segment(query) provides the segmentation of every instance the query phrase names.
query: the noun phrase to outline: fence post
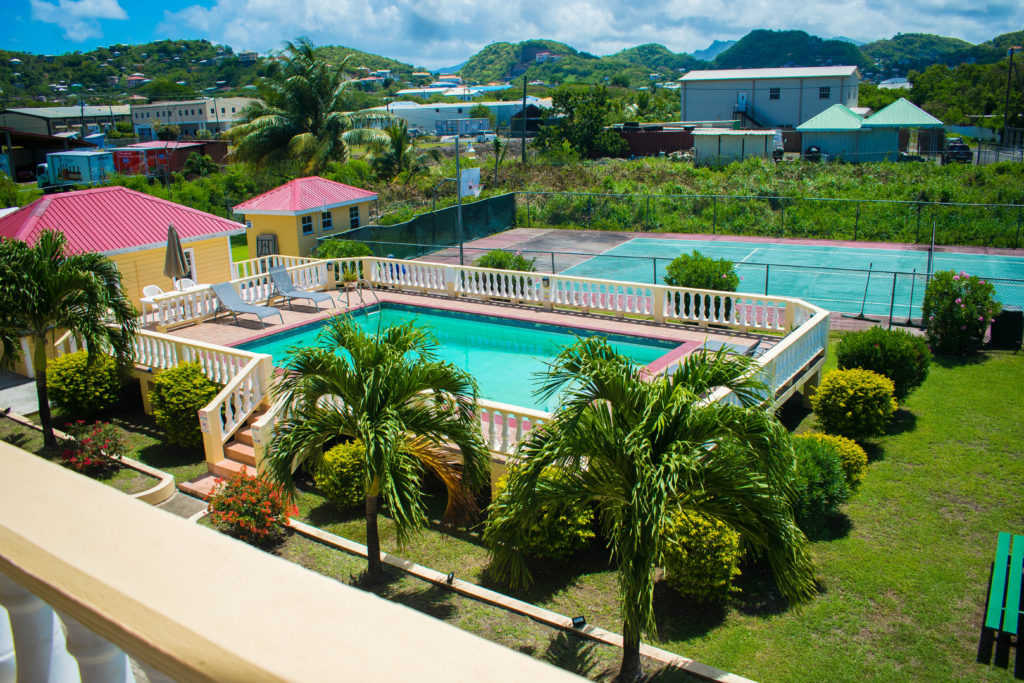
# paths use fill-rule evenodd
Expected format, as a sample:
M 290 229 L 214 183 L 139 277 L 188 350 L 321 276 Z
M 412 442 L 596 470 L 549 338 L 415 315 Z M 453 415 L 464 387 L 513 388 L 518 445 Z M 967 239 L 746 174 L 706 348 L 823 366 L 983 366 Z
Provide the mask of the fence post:
M 588 219 L 587 224 L 589 230 L 592 226 L 592 197 L 588 195 L 587 204 L 587 217 Z
M 530 193 L 526 193 L 527 227 L 531 227 L 530 203 Z
M 765 296 L 768 296 L 769 282 L 769 272 L 770 264 L 766 262 L 765 267 Z
M 781 229 L 780 236 L 785 236 L 785 209 L 786 205 L 784 199 L 781 203 Z
M 652 260 L 652 284 L 657 284 L 657 259 L 655 256 Z
M 894 308 L 895 294 L 897 278 L 897 272 L 893 272 L 893 281 L 891 294 L 890 309 L 888 327 L 891 331 Z
M 1024 214 L 1024 210 L 1019 207 L 1018 212 L 1017 231 L 1015 241 L 1014 248 L 1019 248 L 1020 238 L 1022 223 L 1022 214 Z
M 914 244 L 918 243 L 919 232 L 920 228 L 921 216 L 922 207 L 923 205 L 919 202 L 917 205 L 917 217 Z
M 859 226 L 859 222 L 861 203 L 858 201 L 856 205 L 856 209 L 855 226 L 853 236 L 853 241 L 857 241 L 857 238 Z
M 712 230 L 712 234 L 716 234 L 717 210 L 717 196 L 713 196 L 713 217 Z
M 648 194 L 646 198 L 646 217 L 645 222 L 647 231 L 651 231 L 650 214 L 650 195 Z
M 652 294 L 653 298 L 652 303 L 652 310 L 654 321 L 657 323 L 664 323 L 665 301 L 666 292 L 664 288 L 659 287 L 652 290 Z
M 555 255 L 554 251 L 551 251 L 550 255 L 551 265 L 551 273 L 554 274 L 556 273 L 555 266 Z

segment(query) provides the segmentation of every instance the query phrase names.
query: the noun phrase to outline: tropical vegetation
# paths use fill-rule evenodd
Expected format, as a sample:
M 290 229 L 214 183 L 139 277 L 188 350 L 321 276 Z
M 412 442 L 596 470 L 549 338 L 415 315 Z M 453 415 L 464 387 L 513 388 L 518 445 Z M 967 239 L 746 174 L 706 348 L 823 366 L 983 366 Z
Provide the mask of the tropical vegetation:
M 371 144 L 371 150 L 367 158 L 379 179 L 387 183 L 401 177 L 406 186 L 416 175 L 427 173 L 433 164 L 440 160 L 440 154 L 437 149 L 423 150 L 418 149 L 417 141 L 409 135 L 407 122 L 402 120 L 385 127 L 383 131 L 385 138 Z
M 266 455 L 266 476 L 294 492 L 296 471 L 305 464 L 313 471 L 323 471 L 325 450 L 337 443 L 358 438 L 364 446 L 365 470 L 363 479 L 369 580 L 376 582 L 383 578 L 377 516 L 382 505 L 395 522 L 400 545 L 427 522 L 423 486 L 428 472 L 443 482 L 449 498 L 445 516 L 452 522 L 469 519 L 475 507 L 475 491 L 488 483 L 489 457 L 474 410 L 478 390 L 472 377 L 456 366 L 435 360 L 436 341 L 427 331 L 408 324 L 392 327 L 376 335 L 362 331 L 350 319 L 334 318 L 320 335 L 317 347 L 294 349 L 285 363 L 285 372 L 275 390 L 287 406 L 288 416 L 278 424 Z M 461 452 L 461 464 L 447 446 L 453 443 Z
M 962 271 L 939 271 L 929 281 L 922 306 L 922 314 L 929 344 L 940 353 L 963 354 L 978 350 L 983 343 L 985 334 L 1001 306 L 995 299 L 995 289 L 992 283 Z
M 0 240 L 0 288 L 7 303 L 0 309 L 0 338 L 3 344 L 3 362 L 9 366 L 22 355 L 18 337 L 28 337 L 32 346 L 32 364 L 34 368 L 40 419 L 46 445 L 55 445 L 47 379 L 48 347 L 67 331 L 87 349 L 92 363 L 103 354 L 111 355 L 123 366 L 132 357 L 132 342 L 138 324 L 135 311 L 122 284 L 122 277 L 116 265 L 107 257 L 93 252 L 70 253 L 64 233 L 47 229 L 39 233 L 33 245 L 10 239 Z
M 620 676 L 630 681 L 641 673 L 640 644 L 642 633 L 654 633 L 654 571 L 665 560 L 661 532 L 676 510 L 697 512 L 739 531 L 747 547 L 767 558 L 782 593 L 796 602 L 809 597 L 815 590 L 813 566 L 804 535 L 796 525 L 790 505 L 793 454 L 788 435 L 772 414 L 759 407 L 765 387 L 750 377 L 751 360 L 701 352 L 688 357 L 671 377 L 649 378 L 638 365 L 616 354 L 604 339 L 590 337 L 564 350 L 545 372 L 539 394 L 547 398 L 559 392 L 561 405 L 543 429 L 531 430 L 518 450 L 518 465 L 509 472 L 506 491 L 492 505 L 486 528 L 495 570 L 521 586 L 532 578 L 515 541 L 536 524 L 545 509 L 575 505 L 593 505 L 617 572 L 624 644 Z M 730 388 L 740 405 L 702 402 L 701 397 L 719 387 Z M 557 477 L 544 476 L 552 467 L 560 471 Z

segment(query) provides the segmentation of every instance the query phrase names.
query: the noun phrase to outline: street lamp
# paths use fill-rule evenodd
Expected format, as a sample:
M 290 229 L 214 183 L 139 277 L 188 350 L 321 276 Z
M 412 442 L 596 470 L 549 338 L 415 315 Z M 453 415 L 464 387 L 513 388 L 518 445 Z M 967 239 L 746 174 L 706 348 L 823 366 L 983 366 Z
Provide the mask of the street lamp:
M 462 203 L 461 198 L 462 192 L 459 145 L 460 147 L 460 134 L 456 134 L 455 141 L 456 176 L 455 181 L 457 188 L 457 228 L 458 236 L 460 265 L 464 265 L 464 245 Z M 474 158 L 475 152 L 471 140 L 466 148 L 467 158 Z

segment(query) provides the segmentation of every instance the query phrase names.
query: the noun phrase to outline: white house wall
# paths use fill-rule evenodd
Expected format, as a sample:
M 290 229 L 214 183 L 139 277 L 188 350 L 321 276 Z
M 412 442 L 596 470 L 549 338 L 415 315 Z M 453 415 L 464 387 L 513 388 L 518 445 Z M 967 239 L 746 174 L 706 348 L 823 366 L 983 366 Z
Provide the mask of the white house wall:
M 898 155 L 898 128 L 880 128 L 878 129 L 862 129 L 858 131 L 812 132 L 804 132 L 802 136 L 803 153 L 811 146 L 816 146 L 830 159 L 839 159 L 851 162 L 894 161 Z
M 846 77 L 830 76 L 770 79 L 734 79 L 681 82 L 681 117 L 683 121 L 726 120 L 739 118 L 736 109 L 741 93 L 746 95 L 748 113 L 762 127 L 795 127 L 837 103 L 850 107 L 858 107 L 859 81 L 856 75 Z M 819 99 L 820 87 L 830 87 L 829 99 Z M 780 97 L 777 101 L 770 98 L 771 88 L 778 88 Z
M 450 103 L 426 104 L 409 106 L 409 103 L 398 103 L 389 107 L 388 111 L 393 115 L 406 121 L 410 128 L 416 128 L 432 134 L 437 130 L 437 122 L 469 118 L 469 111 L 475 106 L 482 103 L 495 117 L 495 125 L 500 128 L 509 128 L 511 124 L 511 117 L 522 109 L 522 101 L 510 101 L 512 102 Z M 537 103 L 528 101 L 528 105 Z

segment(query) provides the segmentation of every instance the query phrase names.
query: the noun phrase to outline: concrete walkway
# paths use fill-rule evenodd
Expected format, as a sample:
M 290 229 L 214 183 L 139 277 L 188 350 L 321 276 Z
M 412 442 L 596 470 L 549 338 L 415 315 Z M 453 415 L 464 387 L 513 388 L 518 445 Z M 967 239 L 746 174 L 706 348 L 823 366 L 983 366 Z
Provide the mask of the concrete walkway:
M 0 411 L 10 411 L 22 415 L 30 415 L 38 412 L 38 405 L 35 380 L 23 377 L 5 371 L 0 373 Z
M 180 492 L 176 491 L 170 498 L 156 506 L 161 509 L 183 518 L 187 519 L 202 511 L 206 510 L 207 503 Z

